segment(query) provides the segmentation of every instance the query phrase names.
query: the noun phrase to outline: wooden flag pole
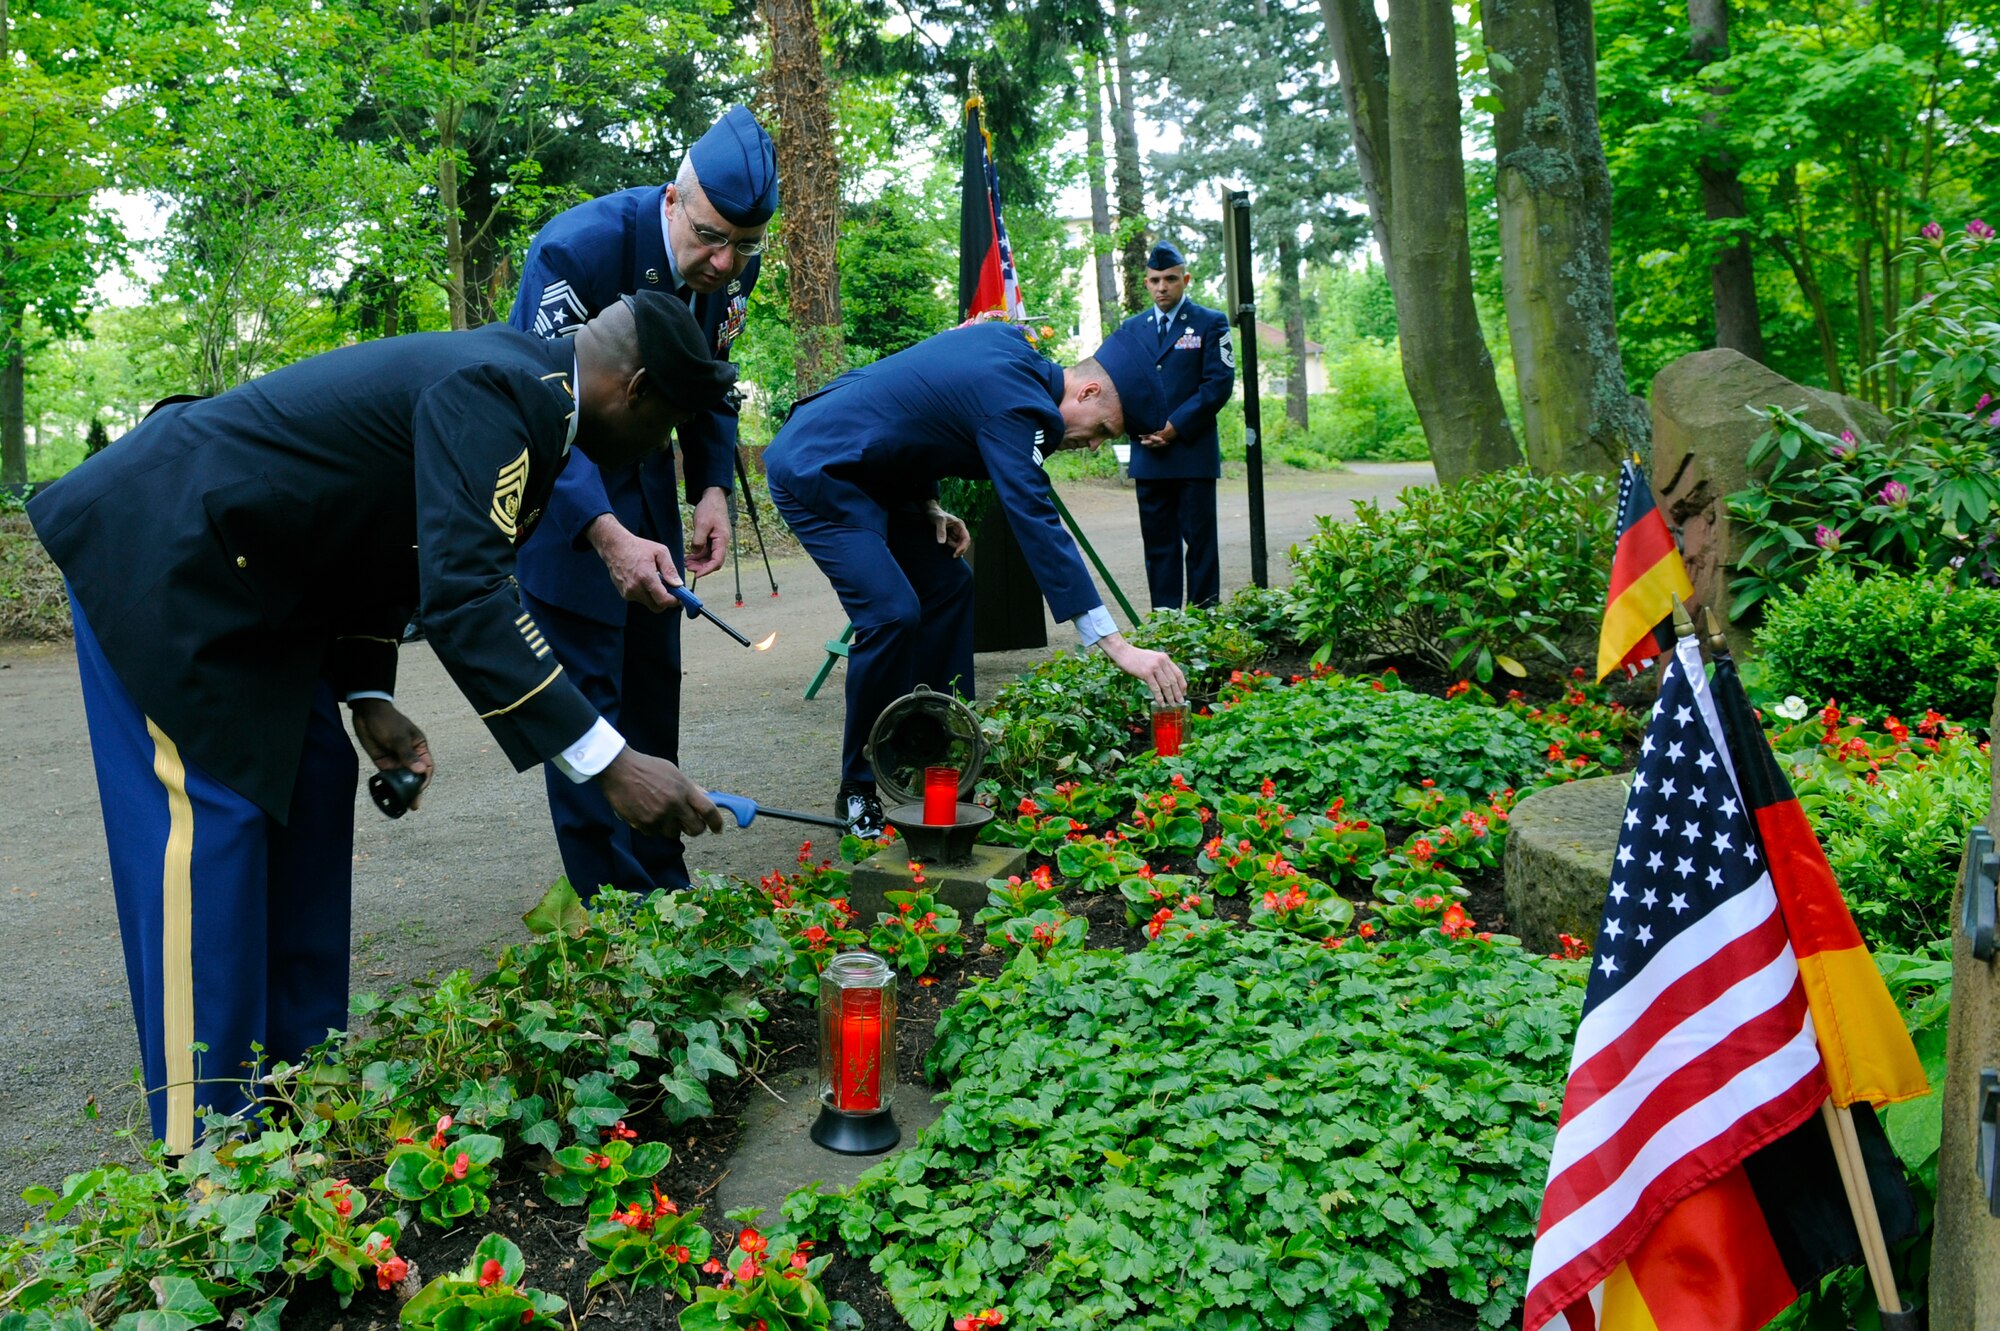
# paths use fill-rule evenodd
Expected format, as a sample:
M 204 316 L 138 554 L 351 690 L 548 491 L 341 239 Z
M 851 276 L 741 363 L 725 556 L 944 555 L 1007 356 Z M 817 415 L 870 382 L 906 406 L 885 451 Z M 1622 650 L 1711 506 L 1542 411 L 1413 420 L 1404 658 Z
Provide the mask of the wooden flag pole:
M 1833 1144 L 1879 1309 L 1888 1327 L 1896 1325 L 1887 1319 L 1905 1315 L 1897 1287 L 1858 1136 L 1850 1107 L 1834 1107 L 1829 1097 L 1820 1108 Z

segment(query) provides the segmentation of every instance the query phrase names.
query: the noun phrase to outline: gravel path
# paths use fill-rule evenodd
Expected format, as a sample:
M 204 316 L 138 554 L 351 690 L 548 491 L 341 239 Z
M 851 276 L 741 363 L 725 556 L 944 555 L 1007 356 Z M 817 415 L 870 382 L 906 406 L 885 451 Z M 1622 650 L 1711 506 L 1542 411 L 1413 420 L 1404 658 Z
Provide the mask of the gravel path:
M 121 1132 L 144 1117 L 131 1077 L 136 1054 L 96 794 L 72 650 L 0 643 L 0 872 L 0 899 L 9 910 L 0 966 L 0 1225 L 17 1228 L 29 1214 L 18 1193 L 106 1158 L 133 1158 Z M 399 702 L 428 732 L 441 772 L 420 813 L 392 824 L 359 800 L 355 861 L 353 971 L 355 989 L 380 988 L 484 960 L 519 933 L 518 919 L 560 871 L 539 774 L 515 774 L 426 647 L 404 654 Z M 829 640 L 846 623 L 831 590 L 808 560 L 794 556 L 775 565 L 782 597 L 771 600 L 760 562 L 743 565 L 746 606 L 734 609 L 727 572 L 700 588 L 711 606 L 754 638 L 776 628 L 779 641 L 769 653 L 749 654 L 705 624 L 687 624 L 683 760 L 696 778 L 775 806 L 819 811 L 831 801 L 842 717 L 838 673 L 814 703 L 800 697 Z M 1424 464 L 1356 464 L 1350 473 L 1277 475 L 1265 487 L 1272 577 L 1288 581 L 1287 548 L 1311 535 L 1316 515 L 1348 516 L 1356 500 L 1382 499 L 1432 476 Z M 1135 507 L 1130 491 L 1109 482 L 1065 484 L 1065 500 L 1135 604 L 1146 604 Z M 806 827 L 761 819 L 750 828 L 693 843 L 693 867 L 754 876 L 791 862 Z M 1249 581 L 1246 492 L 1238 480 L 1223 482 L 1221 510 L 1225 594 Z M 984 655 L 979 662 L 981 696 L 1048 653 L 1029 651 Z M 1074 642 L 1067 625 L 1050 625 L 1051 644 Z

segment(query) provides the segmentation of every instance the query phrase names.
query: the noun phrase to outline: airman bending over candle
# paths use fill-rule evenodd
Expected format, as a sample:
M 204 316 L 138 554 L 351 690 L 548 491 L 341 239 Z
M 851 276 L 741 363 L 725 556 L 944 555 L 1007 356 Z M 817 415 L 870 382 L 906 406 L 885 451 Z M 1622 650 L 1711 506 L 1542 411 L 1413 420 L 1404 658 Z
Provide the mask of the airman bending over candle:
M 972 574 L 961 558 L 971 545 L 966 525 L 939 505 L 937 482 L 945 476 L 989 480 L 1056 619 L 1073 622 L 1083 646 L 1097 645 L 1125 672 L 1145 682 L 1156 701 L 1181 702 L 1186 696 L 1186 676 L 1165 653 L 1135 647 L 1119 633 L 1054 507 L 1043 465 L 1049 455 L 1160 427 L 1153 365 L 1127 340 L 1111 339 L 1092 358 L 1066 368 L 1037 354 L 1018 327 L 984 322 L 941 333 L 888 358 L 849 372 L 798 403 L 764 455 L 774 503 L 834 587 L 854 629 L 846 682 L 847 707 L 836 812 L 856 835 L 879 836 L 884 821 L 865 747 L 874 723 L 888 704 L 920 684 L 970 697 L 973 678 Z

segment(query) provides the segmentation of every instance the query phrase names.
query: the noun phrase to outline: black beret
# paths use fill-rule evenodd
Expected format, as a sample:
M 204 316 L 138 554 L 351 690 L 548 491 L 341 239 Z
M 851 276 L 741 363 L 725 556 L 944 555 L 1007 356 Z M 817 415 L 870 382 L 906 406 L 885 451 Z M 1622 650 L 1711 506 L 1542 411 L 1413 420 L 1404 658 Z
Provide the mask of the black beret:
M 1180 251 L 1170 243 L 1163 241 L 1152 247 L 1146 261 L 1146 267 L 1150 270 L 1163 270 L 1184 265 L 1186 261 Z
M 1155 432 L 1164 427 L 1167 411 L 1158 381 L 1157 350 L 1121 325 L 1097 350 L 1093 357 L 1110 377 L 1120 399 L 1126 436 L 1134 438 Z
M 733 364 L 712 357 L 704 332 L 686 302 L 661 292 L 648 290 L 621 297 L 634 314 L 640 358 L 649 380 L 676 402 L 698 411 L 719 406 L 736 381 L 738 370 Z

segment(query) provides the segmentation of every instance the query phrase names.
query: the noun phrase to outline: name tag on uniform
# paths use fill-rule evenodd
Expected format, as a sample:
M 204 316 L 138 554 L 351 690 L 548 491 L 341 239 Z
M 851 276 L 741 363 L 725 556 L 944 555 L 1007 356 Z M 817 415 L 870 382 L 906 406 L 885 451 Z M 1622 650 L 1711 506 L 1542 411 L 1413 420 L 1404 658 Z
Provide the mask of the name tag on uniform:
M 1174 343 L 1173 349 L 1182 350 L 1198 350 L 1202 344 L 1200 334 L 1191 330 L 1181 335 L 1179 339 Z

